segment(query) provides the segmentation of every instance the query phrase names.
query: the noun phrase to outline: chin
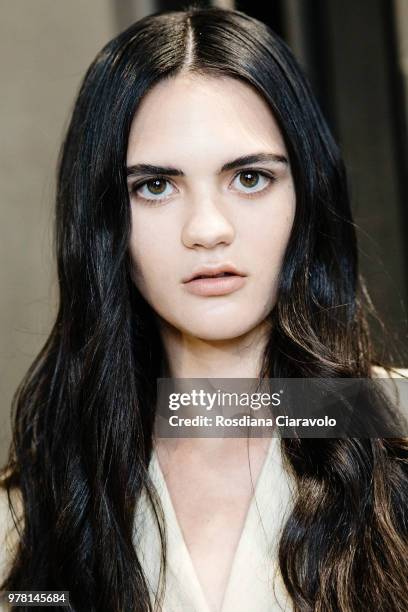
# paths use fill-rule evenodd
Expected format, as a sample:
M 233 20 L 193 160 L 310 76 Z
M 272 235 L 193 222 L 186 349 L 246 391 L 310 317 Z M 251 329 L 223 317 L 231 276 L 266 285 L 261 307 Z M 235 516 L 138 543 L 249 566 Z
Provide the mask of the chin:
M 203 341 L 226 341 L 241 337 L 252 330 L 255 327 L 256 323 L 245 325 L 239 322 L 230 319 L 227 321 L 218 320 L 217 322 L 209 320 L 200 321 L 197 325 L 192 325 L 187 328 L 184 328 L 180 331 Z

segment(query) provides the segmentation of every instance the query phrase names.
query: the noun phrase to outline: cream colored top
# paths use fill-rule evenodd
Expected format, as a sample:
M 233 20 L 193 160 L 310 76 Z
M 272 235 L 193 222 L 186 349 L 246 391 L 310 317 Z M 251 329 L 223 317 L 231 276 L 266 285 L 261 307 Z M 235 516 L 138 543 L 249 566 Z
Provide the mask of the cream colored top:
M 291 607 L 278 570 L 276 549 L 279 539 L 279 534 L 285 518 L 290 511 L 291 499 L 291 487 L 282 467 L 280 451 L 280 438 L 271 438 L 267 454 L 258 477 L 235 554 L 222 605 L 220 612 L 246 612 L 254 610 L 262 612 L 292 611 Z M 214 612 L 206 600 L 182 534 L 156 452 L 153 451 L 149 472 L 159 495 L 164 514 L 167 538 L 167 559 L 166 586 L 162 612 Z M 134 531 L 134 544 L 149 584 L 153 604 L 157 590 L 160 566 L 160 542 L 157 524 L 147 496 L 144 491 L 135 512 Z M 2 580 L 16 542 L 15 532 L 4 492 L 0 493 L 0 578 Z M 0 604 L 0 612 L 7 611 L 10 607 Z
M 235 554 L 220 612 L 245 612 L 254 610 L 261 612 L 292 611 L 278 568 L 277 559 L 277 546 L 283 522 L 290 512 L 292 496 L 290 482 L 283 469 L 280 452 L 280 438 L 271 438 L 268 452 L 258 477 Z M 168 548 L 167 559 L 167 583 L 163 605 L 164 612 L 214 612 L 206 600 L 185 542 L 156 453 L 154 451 L 149 470 L 162 504 L 166 523 Z M 135 545 L 145 572 L 150 578 L 152 601 L 158 585 L 160 542 L 157 527 L 147 499 L 143 496 L 135 521 Z

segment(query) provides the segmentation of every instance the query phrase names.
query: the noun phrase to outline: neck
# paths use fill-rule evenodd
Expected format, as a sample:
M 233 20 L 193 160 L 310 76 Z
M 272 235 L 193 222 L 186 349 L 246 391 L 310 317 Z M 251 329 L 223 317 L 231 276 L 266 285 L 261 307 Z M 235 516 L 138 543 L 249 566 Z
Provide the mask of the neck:
M 167 369 L 162 375 L 167 378 L 184 379 L 241 378 L 259 379 L 265 347 L 268 339 L 270 328 L 270 324 L 267 320 L 247 333 L 233 339 L 209 340 L 198 338 L 182 332 L 171 326 L 163 320 L 159 318 L 159 329 L 167 359 Z M 201 428 L 196 428 L 194 438 L 160 438 L 155 442 L 158 448 L 176 449 L 180 452 L 200 449 L 200 452 L 213 454 L 215 449 L 223 449 L 230 454 L 232 448 L 243 449 L 248 442 L 247 432 L 238 437 L 228 438 L 221 435 L 207 437 L 207 429 L 206 435 L 202 437 L 197 433 Z M 183 416 L 197 416 L 197 407 L 186 407 L 183 412 Z M 252 440 L 252 446 L 264 445 L 264 440 L 256 438 Z M 215 391 L 210 385 L 208 390 Z M 206 388 L 202 383 L 201 388 Z
M 269 324 L 266 320 L 255 328 L 237 338 L 217 340 L 210 340 L 198 338 L 182 332 L 161 319 L 159 325 L 164 348 L 167 356 L 169 372 L 165 375 L 175 378 L 258 378 L 268 337 Z

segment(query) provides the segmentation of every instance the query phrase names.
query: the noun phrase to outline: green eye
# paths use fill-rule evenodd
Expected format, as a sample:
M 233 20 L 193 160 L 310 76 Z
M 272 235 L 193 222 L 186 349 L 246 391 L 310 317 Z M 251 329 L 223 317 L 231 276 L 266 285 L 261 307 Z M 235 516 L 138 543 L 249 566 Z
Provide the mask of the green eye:
M 240 173 L 240 183 L 245 187 L 249 188 L 254 187 L 258 184 L 259 180 L 259 174 L 255 172 L 254 172 L 246 171 L 248 172 Z
M 265 172 L 249 169 L 248 170 L 240 171 L 235 177 L 233 183 L 239 192 L 251 196 L 266 191 L 275 179 L 273 176 Z M 237 185 L 237 179 L 239 180 Z
M 147 186 L 148 191 L 154 195 L 162 195 L 164 191 L 166 181 L 162 179 L 154 179 L 145 183 L 146 188 Z

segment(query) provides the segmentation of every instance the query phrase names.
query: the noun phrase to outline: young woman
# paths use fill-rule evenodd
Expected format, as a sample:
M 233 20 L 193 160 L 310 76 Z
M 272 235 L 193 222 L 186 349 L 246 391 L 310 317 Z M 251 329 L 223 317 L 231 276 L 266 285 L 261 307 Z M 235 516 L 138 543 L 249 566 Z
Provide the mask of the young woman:
M 264 25 L 238 11 L 190 8 L 180 12 L 156 14 L 137 22 L 106 45 L 89 68 L 79 92 L 59 162 L 56 214 L 56 243 L 60 292 L 59 312 L 49 339 L 15 395 L 13 444 L 4 474 L 2 504 L 3 590 L 69 590 L 71 609 L 77 611 L 219 610 L 223 612 L 279 610 L 351 612 L 376 609 L 399 612 L 408 608 L 408 439 L 314 439 L 216 438 L 166 439 L 155 437 L 156 380 L 163 376 L 178 378 L 371 378 L 375 361 L 366 321 L 365 293 L 358 275 L 356 243 L 343 162 L 307 83 L 287 46 Z M 196 279 L 229 272 L 229 278 Z

